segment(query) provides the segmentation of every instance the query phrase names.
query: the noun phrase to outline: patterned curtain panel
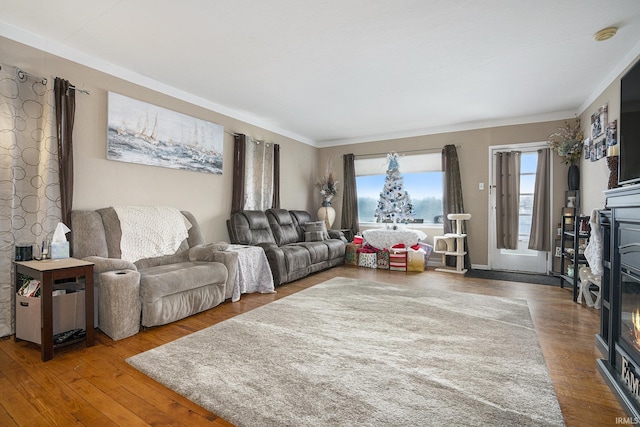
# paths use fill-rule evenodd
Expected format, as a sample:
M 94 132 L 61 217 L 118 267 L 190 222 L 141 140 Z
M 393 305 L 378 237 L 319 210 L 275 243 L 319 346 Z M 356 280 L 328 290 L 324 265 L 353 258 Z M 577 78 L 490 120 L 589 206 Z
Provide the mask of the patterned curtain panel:
M 244 177 L 245 191 L 245 198 L 244 209 L 249 210 L 265 210 L 271 208 L 273 203 L 274 173 L 274 144 L 266 143 L 246 137 L 245 154 L 245 173 Z
M 55 134 L 53 108 L 53 90 L 51 83 L 31 77 L 10 66 L 0 65 L 0 291 L 0 338 L 14 333 L 15 298 L 13 261 L 16 245 L 41 244 L 43 240 L 50 238 L 61 216 L 57 145 Z

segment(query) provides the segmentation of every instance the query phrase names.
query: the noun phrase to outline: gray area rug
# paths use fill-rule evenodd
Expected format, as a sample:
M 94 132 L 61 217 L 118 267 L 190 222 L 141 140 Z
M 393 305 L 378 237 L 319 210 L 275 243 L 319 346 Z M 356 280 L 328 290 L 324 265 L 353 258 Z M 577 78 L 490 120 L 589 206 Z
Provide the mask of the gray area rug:
M 526 301 L 447 291 L 407 289 L 401 286 L 343 278 L 335 278 L 126 360 L 137 369 L 187 398 L 238 426 L 486 426 L 562 426 L 564 422 L 536 335 Z

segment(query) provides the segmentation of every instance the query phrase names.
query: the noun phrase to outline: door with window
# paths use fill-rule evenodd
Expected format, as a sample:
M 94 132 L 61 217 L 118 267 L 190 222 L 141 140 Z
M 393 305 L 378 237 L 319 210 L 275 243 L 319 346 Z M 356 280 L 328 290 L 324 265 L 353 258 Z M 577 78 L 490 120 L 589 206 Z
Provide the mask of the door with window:
M 543 142 L 533 144 L 524 144 L 490 147 L 491 193 L 490 209 L 489 268 L 496 270 L 536 273 L 546 273 L 548 269 L 548 252 L 532 250 L 528 249 L 532 221 L 534 193 L 538 155 L 536 150 L 547 147 Z M 497 249 L 496 226 L 496 152 L 517 151 L 521 152 L 520 159 L 520 174 L 519 178 L 520 186 L 518 197 L 518 236 L 517 249 Z

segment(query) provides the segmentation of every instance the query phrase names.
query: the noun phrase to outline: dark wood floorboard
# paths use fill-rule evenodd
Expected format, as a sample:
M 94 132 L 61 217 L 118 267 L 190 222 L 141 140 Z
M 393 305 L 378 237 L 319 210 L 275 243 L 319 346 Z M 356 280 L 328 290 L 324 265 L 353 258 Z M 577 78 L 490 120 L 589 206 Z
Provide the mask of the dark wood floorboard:
M 594 337 L 599 327 L 600 311 L 573 303 L 569 291 L 557 287 L 469 278 L 429 270 L 424 273 L 401 273 L 344 266 L 317 273 L 295 282 L 277 288 L 277 294 L 248 294 L 236 303 L 226 302 L 215 308 L 169 325 L 144 330 L 135 336 L 115 342 L 98 330 L 95 347 L 85 348 L 80 344 L 58 350 L 51 361 L 42 363 L 38 346 L 25 342 L 14 342 L 13 338 L 0 340 L 0 426 L 137 426 L 160 425 L 183 426 L 227 426 L 231 424 L 150 379 L 127 364 L 126 358 L 186 335 L 337 276 L 368 279 L 419 288 L 429 288 L 526 299 L 528 303 L 541 347 L 567 427 L 620 425 L 618 417 L 627 417 L 596 369 L 596 359 L 601 357 L 594 344 Z

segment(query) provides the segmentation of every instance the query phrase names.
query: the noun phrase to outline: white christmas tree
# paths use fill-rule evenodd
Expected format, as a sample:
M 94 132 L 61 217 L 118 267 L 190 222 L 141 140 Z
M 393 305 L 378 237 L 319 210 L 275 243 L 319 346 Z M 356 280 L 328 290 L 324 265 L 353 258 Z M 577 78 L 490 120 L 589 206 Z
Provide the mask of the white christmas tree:
M 406 223 L 414 214 L 413 208 L 409 193 L 403 187 L 403 178 L 400 173 L 397 153 L 393 152 L 387 155 L 388 165 L 386 173 L 385 183 L 379 198 L 378 207 L 375 213 L 378 223 Z

